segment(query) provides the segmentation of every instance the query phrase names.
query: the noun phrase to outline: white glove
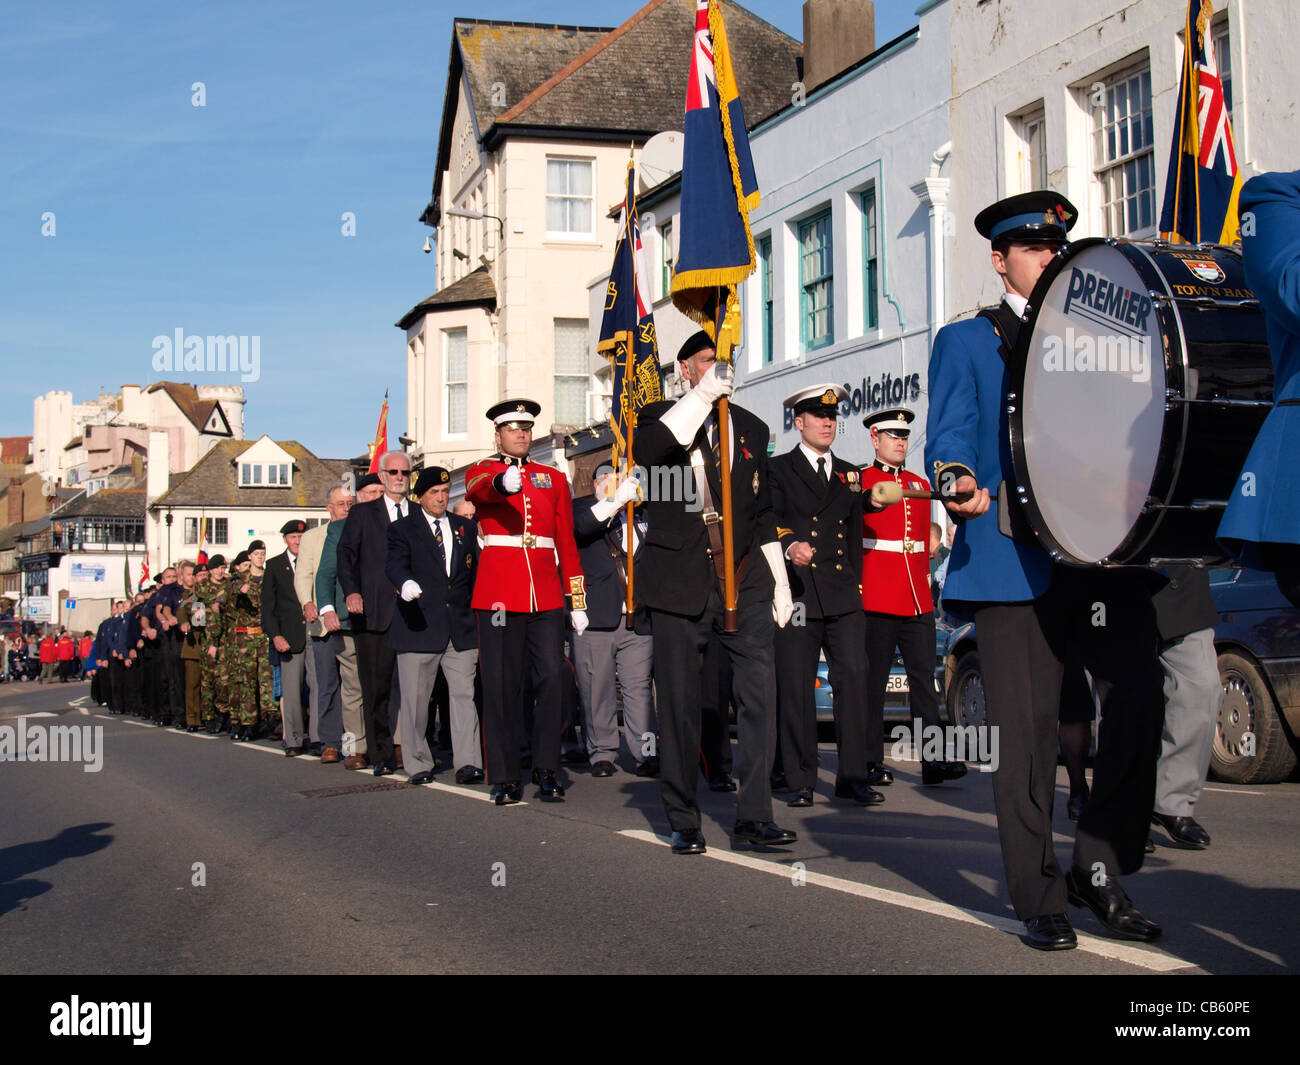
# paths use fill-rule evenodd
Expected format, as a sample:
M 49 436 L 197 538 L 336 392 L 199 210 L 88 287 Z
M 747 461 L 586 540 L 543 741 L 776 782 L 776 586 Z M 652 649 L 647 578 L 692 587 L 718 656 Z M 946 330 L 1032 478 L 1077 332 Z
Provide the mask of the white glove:
M 572 610 L 570 616 L 572 628 L 575 635 L 580 636 L 585 632 L 589 624 L 586 612 L 583 610 Z
M 603 499 L 592 505 L 591 511 L 594 518 L 602 522 L 608 522 L 630 501 L 641 502 L 640 484 L 635 477 L 629 477 L 620 483 L 612 498 Z
M 762 544 L 762 552 L 773 575 L 775 585 L 773 597 L 773 616 L 778 626 L 784 628 L 792 616 L 794 608 L 780 542 Z
M 729 364 L 715 362 L 703 376 L 701 382 L 679 399 L 661 418 L 661 423 L 667 427 L 678 442 L 684 446 L 690 446 L 699 428 L 712 409 L 714 401 L 721 396 L 730 395 L 733 386 Z
M 700 395 L 711 405 L 723 396 L 730 396 L 734 386 L 734 376 L 731 370 L 730 364 L 716 360 L 702 376 L 700 381 L 692 391 Z
M 514 494 L 519 492 L 522 487 L 522 478 L 519 466 L 511 465 L 504 472 L 502 476 L 502 483 L 507 494 Z
M 413 580 L 406 580 L 403 584 L 400 593 L 403 600 L 409 602 L 413 601 L 421 596 L 422 590 L 418 583 Z

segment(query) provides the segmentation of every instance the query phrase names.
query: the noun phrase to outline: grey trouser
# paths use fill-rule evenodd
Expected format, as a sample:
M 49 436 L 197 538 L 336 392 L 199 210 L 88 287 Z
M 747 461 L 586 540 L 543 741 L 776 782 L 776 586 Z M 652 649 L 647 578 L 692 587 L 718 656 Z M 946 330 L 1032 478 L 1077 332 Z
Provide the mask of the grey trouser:
M 589 629 L 580 636 L 571 635 L 574 669 L 581 702 L 584 737 L 590 762 L 607 761 L 616 763 L 619 750 L 616 697 L 616 677 L 622 692 L 624 735 L 631 755 L 638 764 L 657 753 L 653 742 L 656 727 L 651 687 L 653 656 L 653 635 L 640 635 L 621 626 L 611 631 Z
M 280 661 L 282 696 L 281 714 L 284 746 L 289 749 L 304 746 L 304 738 L 301 690 L 306 657 L 305 652 L 277 652 Z
M 1191 817 L 1205 782 L 1222 694 L 1212 629 L 1203 629 L 1173 641 L 1161 650 L 1160 660 L 1164 673 L 1165 712 L 1160 756 L 1157 768 L 1155 812 L 1174 817 Z
M 309 695 L 309 742 L 314 743 L 320 742 L 320 701 L 318 697 L 318 684 L 316 670 L 316 656 L 314 648 L 314 638 L 308 634 L 305 650 L 305 670 Z
M 341 630 L 330 634 L 326 642 L 336 661 L 339 676 L 342 723 L 341 753 L 346 757 L 351 754 L 366 754 L 368 750 L 361 688 L 356 655 L 355 637 L 349 632 Z M 328 745 L 328 740 L 321 740 Z
M 459 652 L 449 643 L 445 651 L 436 653 L 400 652 L 396 656 L 401 692 L 401 704 L 396 740 L 402 747 L 403 770 L 409 776 L 434 770 L 434 762 L 426 737 L 430 699 L 439 668 L 443 671 L 448 686 L 454 763 L 457 769 L 468 767 L 483 768 L 478 716 L 474 702 L 474 681 L 478 658 L 477 648 Z
M 314 684 L 312 691 L 313 721 L 317 723 L 321 743 L 326 747 L 341 749 L 343 728 L 342 705 L 340 685 L 340 666 L 337 656 L 343 645 L 341 635 L 336 633 L 320 637 L 310 636 L 309 641 L 315 666 Z

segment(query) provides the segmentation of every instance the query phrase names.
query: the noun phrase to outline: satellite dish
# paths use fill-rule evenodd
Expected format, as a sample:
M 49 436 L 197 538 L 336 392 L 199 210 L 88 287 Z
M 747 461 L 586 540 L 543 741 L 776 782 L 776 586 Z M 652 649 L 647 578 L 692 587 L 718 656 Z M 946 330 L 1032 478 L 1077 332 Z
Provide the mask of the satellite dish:
M 638 170 L 642 192 L 655 186 L 681 171 L 683 163 L 684 134 L 676 131 L 664 131 L 653 136 L 642 148 Z

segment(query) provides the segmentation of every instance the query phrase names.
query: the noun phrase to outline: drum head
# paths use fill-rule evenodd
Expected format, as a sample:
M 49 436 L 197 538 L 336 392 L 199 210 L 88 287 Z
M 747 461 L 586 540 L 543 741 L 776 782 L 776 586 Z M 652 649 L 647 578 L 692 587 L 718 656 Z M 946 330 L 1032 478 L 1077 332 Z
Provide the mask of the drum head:
M 1129 537 L 1148 499 L 1157 467 L 1165 418 L 1165 354 L 1159 314 L 1136 264 L 1146 264 L 1143 253 L 1129 246 L 1099 242 L 1078 245 L 1049 268 L 1037 289 L 1028 347 L 1020 346 L 1024 361 L 1019 440 L 1015 440 L 1017 472 L 1029 494 L 1031 520 L 1068 562 L 1087 564 L 1104 561 Z

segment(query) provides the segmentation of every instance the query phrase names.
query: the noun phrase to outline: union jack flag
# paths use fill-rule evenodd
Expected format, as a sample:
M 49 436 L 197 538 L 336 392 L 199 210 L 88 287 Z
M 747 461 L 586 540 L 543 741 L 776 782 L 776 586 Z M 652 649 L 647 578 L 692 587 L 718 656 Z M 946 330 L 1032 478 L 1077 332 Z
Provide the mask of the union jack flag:
M 1236 159 L 1230 119 L 1209 30 L 1214 11 L 1210 0 L 1189 0 L 1184 35 L 1184 66 L 1180 85 L 1178 110 L 1160 225 L 1161 237 L 1177 243 L 1233 243 L 1239 240 L 1238 199 L 1242 183 Z

